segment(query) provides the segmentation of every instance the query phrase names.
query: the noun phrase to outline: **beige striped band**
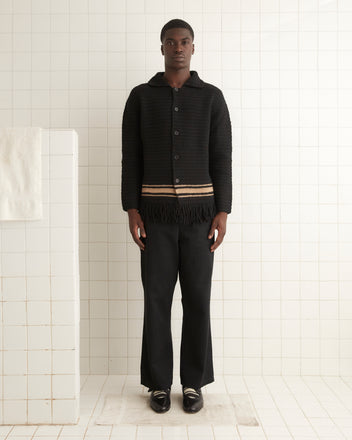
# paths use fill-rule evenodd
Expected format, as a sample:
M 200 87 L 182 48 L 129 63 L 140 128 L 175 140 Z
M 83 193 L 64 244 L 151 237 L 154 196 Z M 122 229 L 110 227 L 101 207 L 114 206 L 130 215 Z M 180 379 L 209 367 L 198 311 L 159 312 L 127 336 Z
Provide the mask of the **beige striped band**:
M 183 184 L 177 185 L 152 185 L 142 184 L 142 196 L 161 197 L 200 197 L 213 196 L 213 186 L 210 182 L 210 184 L 188 185 Z

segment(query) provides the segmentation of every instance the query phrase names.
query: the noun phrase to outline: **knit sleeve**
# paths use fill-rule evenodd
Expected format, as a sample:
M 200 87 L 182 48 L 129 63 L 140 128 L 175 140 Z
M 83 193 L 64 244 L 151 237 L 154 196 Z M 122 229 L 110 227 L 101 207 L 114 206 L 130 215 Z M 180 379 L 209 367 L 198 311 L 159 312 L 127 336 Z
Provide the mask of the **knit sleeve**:
M 218 93 L 214 99 L 212 110 L 210 129 L 209 158 L 209 169 L 213 184 L 215 200 L 217 212 L 223 211 L 229 213 L 231 212 L 232 198 L 232 142 L 231 123 L 228 108 L 221 90 L 218 89 Z
M 122 173 L 121 192 L 122 206 L 125 211 L 131 208 L 139 209 L 141 188 L 143 175 L 143 156 L 142 143 L 140 133 L 140 108 L 138 96 L 134 88 L 128 97 L 123 114 L 122 131 Z

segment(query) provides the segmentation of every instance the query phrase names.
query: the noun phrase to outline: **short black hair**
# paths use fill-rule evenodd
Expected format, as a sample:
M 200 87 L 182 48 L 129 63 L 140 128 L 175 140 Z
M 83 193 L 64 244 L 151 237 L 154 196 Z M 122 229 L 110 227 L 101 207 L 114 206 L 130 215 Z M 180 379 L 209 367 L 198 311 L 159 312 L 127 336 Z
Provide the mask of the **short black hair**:
M 160 39 L 162 43 L 165 34 L 168 29 L 177 28 L 185 28 L 189 30 L 191 34 L 192 38 L 193 41 L 194 39 L 194 33 L 192 27 L 185 21 L 181 19 L 172 19 L 164 25 L 161 31 L 160 38 Z

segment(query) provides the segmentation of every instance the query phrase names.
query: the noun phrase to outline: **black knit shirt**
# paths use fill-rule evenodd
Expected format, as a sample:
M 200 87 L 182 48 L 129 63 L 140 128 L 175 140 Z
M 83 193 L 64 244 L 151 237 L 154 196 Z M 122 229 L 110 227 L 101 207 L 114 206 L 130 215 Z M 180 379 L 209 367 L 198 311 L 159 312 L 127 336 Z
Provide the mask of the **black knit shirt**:
M 133 88 L 127 100 L 123 114 L 122 135 L 122 179 L 121 186 L 122 206 L 125 211 L 131 208 L 138 209 L 144 221 L 191 223 L 207 221 L 212 218 L 220 211 L 231 213 L 232 194 L 231 159 L 232 152 L 231 131 L 231 123 L 227 106 L 220 89 L 201 80 L 196 71 L 191 71 L 191 76 L 180 89 L 171 87 L 163 76 L 163 72 L 159 72 L 146 83 Z

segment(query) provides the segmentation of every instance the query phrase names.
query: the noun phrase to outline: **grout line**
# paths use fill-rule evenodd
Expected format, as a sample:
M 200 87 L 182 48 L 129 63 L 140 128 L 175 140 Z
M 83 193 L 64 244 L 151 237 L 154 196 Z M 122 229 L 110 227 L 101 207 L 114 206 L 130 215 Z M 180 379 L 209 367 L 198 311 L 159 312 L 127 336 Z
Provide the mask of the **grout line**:
M 0 260 L 0 269 L 1 277 L 0 275 L 1 298 L 1 339 L 2 343 L 1 364 L 2 371 L 1 378 L 1 423 L 4 423 L 4 407 L 5 409 L 4 401 L 5 403 L 4 394 L 4 357 L 5 337 L 3 329 L 5 328 L 4 321 L 4 310 L 3 279 L 2 273 L 3 269 L 3 229 L 1 226 L 0 235 L 0 247 L 1 251 Z M 12 427 L 5 438 L 8 436 L 13 429 Z
M 125 388 L 128 377 L 128 376 L 129 375 L 125 374 L 124 382 L 122 386 L 120 394 L 123 395 L 123 392 Z M 110 434 L 109 436 L 109 440 L 111 439 L 112 433 L 114 428 L 114 424 L 111 428 Z M 137 440 L 137 430 L 136 428 L 136 433 L 135 440 Z
M 336 104 L 337 106 L 337 165 L 336 163 L 337 173 L 336 197 L 337 209 L 336 219 L 337 225 L 337 265 L 338 269 L 337 278 L 338 278 L 337 283 L 338 319 L 338 327 L 337 331 L 338 339 L 338 345 L 337 349 L 338 353 L 338 373 L 343 374 L 342 362 L 341 337 L 342 339 L 341 322 L 342 309 L 341 302 L 341 282 L 340 275 L 341 251 L 340 247 L 341 243 L 340 224 L 340 180 L 339 178 L 341 162 L 339 153 L 340 153 L 339 125 L 340 117 L 339 111 L 340 107 L 340 96 L 339 80 L 337 80 L 337 88 L 336 92 L 337 100 Z M 336 0 L 337 20 L 336 26 L 337 30 L 336 53 L 336 59 L 337 77 L 339 74 L 339 55 L 340 51 L 339 44 L 339 28 L 340 30 L 339 21 L 340 16 L 339 9 L 339 0 Z
M 347 387 L 352 391 L 352 382 L 346 381 L 346 377 L 350 377 L 349 376 L 345 376 L 346 375 L 342 376 L 338 376 L 342 381 L 345 385 Z
M 241 366 L 240 370 L 242 375 L 244 371 L 244 365 L 245 341 L 244 334 L 245 336 L 244 313 L 244 273 L 243 258 L 244 252 L 243 229 L 243 210 L 239 209 L 240 215 L 239 221 L 240 227 L 240 250 L 241 248 L 240 257 L 240 261 L 239 261 L 241 273 L 240 283 L 241 287 L 241 335 L 241 351 L 242 351 L 240 359 Z M 243 190 L 244 186 L 243 181 L 243 172 L 242 174 L 243 166 L 243 148 L 241 148 L 244 143 L 243 124 L 240 128 L 240 146 L 239 150 L 240 174 L 240 206 L 242 205 L 243 199 Z M 242 14 L 242 2 L 240 2 L 239 14 L 240 18 L 239 45 L 239 57 L 240 66 L 243 65 L 242 53 L 243 31 L 243 26 L 241 18 Z M 240 101 L 239 106 L 241 114 L 240 120 L 242 125 L 243 123 L 242 113 L 243 111 L 243 73 L 241 69 L 239 72 L 240 81 L 239 88 L 239 99 Z
M 281 52 L 280 43 L 281 21 L 281 12 L 280 1 L 278 7 L 278 75 L 278 97 L 279 105 L 278 138 L 279 142 L 278 149 L 278 176 L 279 180 L 278 185 L 279 209 L 279 268 L 279 282 L 280 290 L 279 288 L 280 296 L 280 332 L 279 336 L 280 340 L 280 377 L 283 373 L 283 357 L 282 359 L 283 351 L 283 321 L 282 317 L 283 313 L 283 297 L 282 292 L 283 288 L 282 273 L 283 272 L 282 265 L 282 193 L 281 188 L 282 164 L 281 130 L 282 130 L 280 118 L 281 106 Z
M 82 440 L 86 439 L 87 433 L 90 427 L 94 426 L 96 425 L 90 425 L 91 422 L 94 416 L 95 411 L 100 400 L 101 399 L 103 390 L 109 378 L 109 375 L 101 375 L 106 377 L 101 387 L 97 397 L 95 405 L 91 412 L 91 414 L 88 421 L 85 429 L 83 435 Z M 110 432 L 109 437 L 111 436 L 111 432 L 112 432 L 113 427 L 112 425 Z M 89 433 L 88 435 L 89 437 L 87 438 L 91 438 L 92 437 Z M 95 375 L 90 375 L 93 376 Z
M 90 211 L 89 209 L 90 179 L 91 167 L 89 154 L 90 146 L 90 132 L 89 127 L 90 111 L 90 74 L 90 70 L 88 72 L 88 94 L 87 98 L 88 102 L 88 110 L 87 145 L 88 143 L 87 152 L 87 203 L 88 205 L 86 214 L 87 218 L 87 232 L 88 236 L 87 251 L 87 287 L 87 319 L 89 324 L 87 326 L 87 331 L 88 345 L 87 349 L 88 353 L 88 371 L 90 375 L 92 372 L 92 364 L 91 347 L 92 343 L 91 326 L 92 319 L 91 318 L 91 270 L 90 272 L 91 262 L 90 247 L 91 241 L 90 237 L 91 233 Z M 90 30 L 90 1 L 88 0 L 87 3 L 87 10 L 88 32 L 88 50 L 87 57 L 88 69 L 90 69 L 90 38 L 89 40 Z
M 264 424 L 262 423 L 256 407 L 253 401 L 252 395 L 250 390 L 246 381 L 246 376 L 240 376 L 242 379 L 247 390 L 247 394 L 253 408 L 257 420 L 259 424 L 259 426 L 262 430 L 264 436 L 266 440 L 271 440 L 267 436 L 264 428 Z M 236 424 L 236 429 L 240 438 L 241 439 L 242 439 L 241 434 L 241 432 L 238 428 L 239 424 Z M 259 377 L 262 380 L 267 388 L 268 388 L 267 384 L 265 382 L 263 375 L 262 375 L 261 375 L 255 377 Z M 245 433 L 244 436 L 243 440 L 247 440 L 246 435 Z M 248 382 L 248 378 L 247 376 L 247 380 Z
M 4 369 L 5 365 L 4 358 L 5 336 L 3 331 L 5 327 L 4 322 L 4 303 L 3 286 L 4 288 L 2 272 L 3 273 L 3 228 L 1 224 L 0 237 L 0 271 L 1 305 L 1 340 L 2 344 L 1 363 L 1 404 L 1 423 L 4 423 L 5 400 L 4 387 L 5 383 L 4 376 Z M 12 125 L 14 125 L 14 54 L 14 18 L 13 7 L 12 5 L 11 24 L 11 41 L 12 55 L 11 59 L 12 75 L 12 97 L 11 95 L 12 110 L 11 114 L 12 118 Z M 13 425 L 5 437 L 6 440 L 14 428 Z
M 247 389 L 247 393 L 256 414 L 257 417 L 257 414 L 256 409 L 254 405 L 246 383 L 243 377 L 240 376 L 245 385 Z M 236 432 L 236 436 L 237 434 L 240 440 L 241 438 L 241 432 L 239 428 L 239 424 L 237 422 L 237 418 L 234 427 L 234 432 Z M 226 379 L 226 378 L 225 374 L 223 377 L 224 383 L 225 388 L 228 395 L 229 397 L 230 395 Z M 258 419 L 259 421 L 259 416 Z
M 318 371 L 319 375 L 321 375 L 322 367 L 322 343 L 321 338 L 322 334 L 321 319 L 321 275 L 320 267 L 321 261 L 321 255 L 320 238 L 321 234 L 320 199 L 320 185 L 319 170 L 320 136 L 319 109 L 319 95 L 320 91 L 319 76 L 319 2 L 318 2 L 316 11 L 317 25 L 316 33 L 317 39 L 316 62 L 317 88 L 317 156 L 317 222 L 318 235 L 317 240 L 317 260 L 318 282 L 318 323 L 319 331 L 318 358 L 319 362 Z
M 260 230 L 260 281 L 260 295 L 261 315 L 260 319 L 261 323 L 260 350 L 260 357 L 261 365 L 260 370 L 262 375 L 265 370 L 264 365 L 264 315 L 263 292 L 263 231 L 261 225 Z M 260 119 L 262 118 L 262 78 L 260 74 L 262 71 L 261 57 L 262 49 L 261 41 L 262 43 L 262 32 L 261 21 L 262 1 L 260 0 L 259 3 L 259 28 L 258 32 L 259 36 L 259 50 L 258 48 L 259 56 L 259 109 Z M 262 170 L 263 166 L 262 161 L 262 124 L 260 120 L 259 124 L 259 141 L 260 145 L 259 152 L 259 164 L 260 162 L 259 171 L 260 193 L 259 201 L 261 209 L 260 210 L 260 225 L 264 224 L 263 223 L 262 196 Z
M 340 428 L 335 422 L 335 417 L 331 416 L 329 412 L 329 407 L 331 408 L 330 404 L 331 402 L 329 400 L 327 405 L 328 409 L 324 406 L 324 404 L 321 400 L 320 395 L 317 395 L 314 391 L 309 384 L 309 382 L 307 383 L 308 376 L 302 376 L 301 379 L 305 384 L 315 398 L 319 403 L 319 404 L 323 410 L 324 408 L 324 410 L 327 415 L 326 419 L 332 422 L 332 423 L 341 433 L 343 437 L 347 440 L 349 440 L 344 434 L 344 433 Z M 323 387 L 321 382 L 322 382 L 329 388 L 326 384 L 323 379 L 323 376 L 319 375 L 317 376 L 312 376 L 314 380 L 315 379 L 317 378 L 321 381 L 319 384 L 320 388 L 319 390 L 320 392 Z M 315 431 L 313 424 L 311 428 Z M 341 399 L 337 398 L 335 399 L 339 400 Z
M 52 282 L 51 269 L 51 235 L 50 230 L 51 226 L 50 219 L 51 209 L 50 205 L 51 193 L 51 182 L 50 178 L 51 174 L 51 162 L 50 158 L 51 148 L 51 143 L 52 133 L 49 129 L 48 138 L 49 143 L 48 148 L 48 206 L 49 226 L 48 235 L 49 259 L 49 277 L 50 299 L 50 322 L 51 352 L 50 356 L 51 364 L 51 378 L 50 382 L 51 390 L 50 389 L 51 400 L 50 404 L 51 408 L 51 423 L 54 419 L 54 411 L 53 380 L 53 367 L 54 363 L 53 354 L 53 329 L 52 320 L 53 314 L 52 291 L 51 280 Z M 52 24 L 52 1 L 49 4 L 49 72 L 49 88 L 50 86 L 49 95 L 49 128 L 50 130 L 52 125 L 51 110 L 51 100 L 52 92 L 51 83 L 52 61 Z
M 298 176 L 298 219 L 299 223 L 298 232 L 298 245 L 299 271 L 298 269 L 299 281 L 298 279 L 299 287 L 298 291 L 299 297 L 299 363 L 298 370 L 299 374 L 302 374 L 302 241 L 301 226 L 302 222 L 301 213 L 301 175 L 299 171 Z M 298 64 L 297 68 L 298 72 L 298 137 L 298 169 L 301 170 L 301 153 L 302 155 L 301 146 L 301 104 L 300 95 L 301 91 L 300 76 L 300 44 L 301 40 L 300 27 L 300 4 L 298 1 L 297 10 L 297 14 L 298 18 L 297 23 L 297 38 Z
M 106 0 L 105 24 L 107 33 L 106 38 L 106 92 L 105 96 L 106 102 L 106 163 L 107 174 L 106 187 L 106 216 L 107 214 L 106 223 L 106 236 L 107 240 L 106 245 L 106 257 L 107 283 L 107 314 L 106 318 L 108 323 L 107 328 L 107 374 L 110 375 L 110 324 L 109 310 L 110 302 L 110 295 L 111 283 L 109 266 L 110 268 L 110 233 L 109 229 L 110 221 L 110 214 L 109 210 L 110 200 L 109 193 L 110 161 L 110 153 L 109 130 L 109 100 L 108 96 L 109 82 L 109 46 L 108 48 L 109 40 L 109 22 L 108 17 L 110 16 L 109 11 L 109 2 Z
M 352 409 L 348 408 L 345 404 L 345 403 L 335 391 L 333 387 L 326 381 L 325 376 L 320 376 L 320 378 L 324 383 L 325 385 L 330 391 L 334 396 L 341 404 L 350 414 L 350 419 L 352 416 Z M 338 430 L 340 430 L 347 440 L 349 440 L 345 435 L 345 433 L 343 432 L 338 424 L 336 424 L 335 419 L 338 417 L 334 416 L 330 416 L 331 419 L 333 424 L 335 425 Z M 342 378 L 339 376 L 337 376 L 340 381 L 343 382 Z
M 28 232 L 28 226 L 26 221 L 24 221 L 24 239 L 25 243 L 24 252 L 25 293 L 25 308 L 26 320 L 25 327 L 26 347 L 25 345 L 26 353 L 26 372 L 25 376 L 26 386 L 26 411 L 25 420 L 28 425 L 29 419 L 29 347 L 29 336 L 28 315 L 29 311 L 28 302 L 28 267 L 27 262 L 28 254 L 27 250 Z M 33 68 L 32 64 L 33 42 L 32 15 L 30 15 L 30 83 L 32 89 L 33 79 Z M 30 109 L 33 110 L 33 91 L 31 91 L 30 96 Z M 30 115 L 30 125 L 33 126 L 33 114 L 31 110 Z M 29 0 L 30 6 L 32 10 L 32 0 Z M 52 375 L 51 380 L 52 382 Z
M 285 418 L 282 415 L 278 406 L 276 402 L 275 396 L 271 391 L 270 387 L 266 384 L 268 386 L 269 392 L 274 403 L 285 425 L 290 436 L 291 436 L 293 440 L 295 436 L 295 434 L 291 432 L 291 426 L 288 425 Z M 279 375 L 280 380 L 282 380 L 290 394 L 294 399 L 297 403 L 298 409 L 303 410 L 302 409 L 294 394 L 292 392 L 285 380 L 285 376 L 281 375 L 280 377 Z M 304 412 L 302 411 L 303 415 L 305 416 Z M 265 383 L 265 378 L 263 378 L 263 379 Z M 296 377 L 296 374 L 295 376 L 292 377 Z
M 284 376 L 283 375 L 282 379 L 293 398 L 296 402 L 298 407 L 302 412 L 302 413 L 307 420 L 309 425 L 314 432 L 318 435 L 311 422 L 310 419 L 305 413 L 301 406 L 300 402 L 297 398 L 295 392 L 295 390 L 292 390 L 292 385 L 288 384 L 287 383 Z M 297 376 L 300 380 L 305 386 L 309 390 L 312 397 L 320 403 L 319 398 L 318 400 L 316 396 L 305 382 L 303 376 Z

